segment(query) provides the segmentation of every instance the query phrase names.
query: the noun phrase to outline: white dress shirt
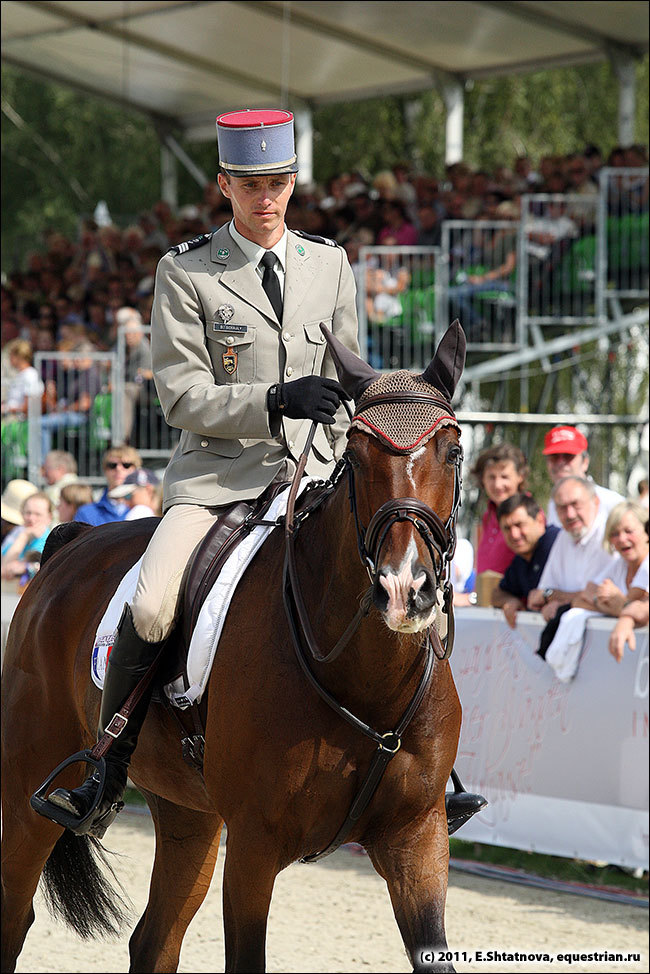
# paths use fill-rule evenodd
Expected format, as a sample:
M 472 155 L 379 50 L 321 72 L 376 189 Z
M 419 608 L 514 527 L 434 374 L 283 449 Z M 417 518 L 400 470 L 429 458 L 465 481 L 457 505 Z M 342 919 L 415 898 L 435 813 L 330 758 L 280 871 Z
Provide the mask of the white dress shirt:
M 263 275 L 263 269 L 259 264 L 267 250 L 244 236 L 236 229 L 233 219 L 229 226 L 229 232 L 231 236 L 255 268 L 261 282 Z M 276 256 L 275 271 L 279 281 L 281 294 L 284 299 L 284 290 L 286 259 L 287 237 L 286 225 L 281 239 L 269 250 Z

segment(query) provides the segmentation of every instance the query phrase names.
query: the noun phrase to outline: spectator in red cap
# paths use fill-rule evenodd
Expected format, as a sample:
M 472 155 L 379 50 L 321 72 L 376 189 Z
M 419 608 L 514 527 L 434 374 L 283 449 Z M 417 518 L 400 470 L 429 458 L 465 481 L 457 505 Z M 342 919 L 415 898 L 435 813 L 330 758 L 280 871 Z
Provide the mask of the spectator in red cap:
M 543 450 L 549 475 L 554 485 L 564 478 L 569 476 L 587 479 L 592 482 L 602 510 L 607 514 L 624 499 L 621 495 L 614 491 L 596 484 L 587 473 L 589 465 L 588 440 L 575 426 L 561 425 L 551 429 L 545 436 Z M 561 522 L 558 516 L 554 499 L 549 500 L 547 515 L 547 524 L 561 526 Z

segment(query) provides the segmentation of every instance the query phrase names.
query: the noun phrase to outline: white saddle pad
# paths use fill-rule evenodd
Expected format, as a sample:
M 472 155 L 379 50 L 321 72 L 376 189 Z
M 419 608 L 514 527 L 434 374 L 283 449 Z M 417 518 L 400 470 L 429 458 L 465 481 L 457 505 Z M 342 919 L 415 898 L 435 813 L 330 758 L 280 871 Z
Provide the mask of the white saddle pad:
M 246 569 L 274 526 L 257 525 L 246 535 L 227 560 L 214 585 L 202 606 L 191 638 L 187 663 L 187 673 L 190 685 L 186 690 L 181 677 L 163 688 L 173 706 L 183 709 L 200 700 L 205 689 L 230 603 L 238 583 Z M 108 657 L 116 636 L 116 631 L 125 602 L 131 602 L 136 588 L 142 557 L 127 573 L 118 586 L 98 627 L 91 658 L 91 675 L 96 686 L 102 690 Z M 276 497 L 265 516 L 266 520 L 274 520 L 285 513 L 289 490 L 287 488 Z M 299 492 L 303 491 L 313 478 L 304 477 Z

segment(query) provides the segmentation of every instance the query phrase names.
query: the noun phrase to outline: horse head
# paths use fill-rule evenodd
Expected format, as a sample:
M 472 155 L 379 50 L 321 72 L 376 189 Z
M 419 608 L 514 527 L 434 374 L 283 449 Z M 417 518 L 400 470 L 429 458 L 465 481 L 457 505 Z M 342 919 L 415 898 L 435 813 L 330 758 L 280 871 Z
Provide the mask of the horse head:
M 378 373 L 323 328 L 342 384 L 355 401 L 355 411 L 348 435 L 346 457 L 349 468 L 359 548 L 371 578 L 373 601 L 389 628 L 398 632 L 418 632 L 432 625 L 448 583 L 449 567 L 455 546 L 455 519 L 460 500 L 460 468 L 463 456 L 459 441 L 460 430 L 450 404 L 465 362 L 465 337 L 458 320 L 450 326 L 426 370 L 419 375 L 405 371 Z

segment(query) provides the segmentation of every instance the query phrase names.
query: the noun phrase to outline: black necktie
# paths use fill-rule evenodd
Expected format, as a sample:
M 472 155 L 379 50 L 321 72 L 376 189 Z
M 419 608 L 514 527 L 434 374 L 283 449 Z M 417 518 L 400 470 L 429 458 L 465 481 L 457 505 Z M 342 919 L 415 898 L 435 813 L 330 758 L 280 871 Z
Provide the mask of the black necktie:
M 279 322 L 282 322 L 283 304 L 279 280 L 274 268 L 276 257 L 271 251 L 267 251 L 262 258 L 260 262 L 264 269 L 263 272 L 262 285 L 268 297 L 275 312 Z

